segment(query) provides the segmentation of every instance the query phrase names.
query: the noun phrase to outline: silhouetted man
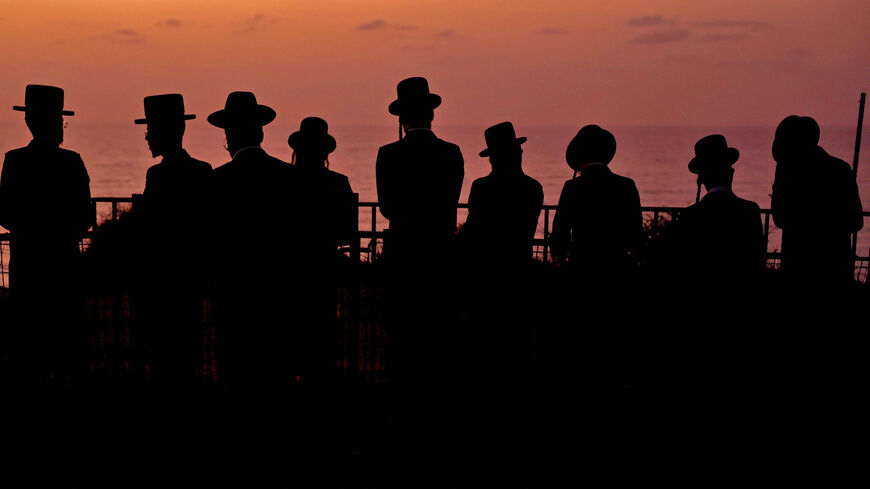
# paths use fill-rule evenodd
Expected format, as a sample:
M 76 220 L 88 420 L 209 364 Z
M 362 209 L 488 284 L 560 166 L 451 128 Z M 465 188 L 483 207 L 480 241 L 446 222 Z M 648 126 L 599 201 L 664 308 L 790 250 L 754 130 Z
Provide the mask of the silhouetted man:
M 78 311 L 75 290 L 82 285 L 78 282 L 79 241 L 93 221 L 88 174 L 79 154 L 59 147 L 63 140 L 64 116 L 71 116 L 75 113 L 64 109 L 64 92 L 61 88 L 39 85 L 27 85 L 24 106 L 14 106 L 14 110 L 25 112 L 25 121 L 34 138 L 27 146 L 7 152 L 0 178 L 0 224 L 11 232 L 10 288 L 17 306 L 17 315 L 21 323 L 13 333 L 20 334 L 15 349 L 20 361 L 31 364 L 18 366 L 24 369 L 38 369 L 42 372 L 60 376 L 74 349 L 83 346 L 84 338 L 79 336 Z
M 533 244 L 537 223 L 543 204 L 543 189 L 539 182 L 525 174 L 522 169 L 522 144 L 528 139 L 524 137 L 517 138 L 511 122 L 503 122 L 487 129 L 484 134 L 488 147 L 479 153 L 481 157 L 489 157 L 492 168 L 491 174 L 473 181 L 469 197 L 469 216 L 462 228 L 463 239 L 468 239 L 475 262 L 484 261 L 507 266 L 522 264 L 532 258 Z
M 441 97 L 429 92 L 428 82 L 422 77 L 404 79 L 397 86 L 398 98 L 389 105 L 389 112 L 399 117 L 400 131 L 407 134 L 398 141 L 381 147 L 376 162 L 377 189 L 381 214 L 390 221 L 388 234 L 384 241 L 384 256 L 389 271 L 385 292 L 387 296 L 387 374 L 403 404 L 410 406 L 405 413 L 418 419 L 403 429 L 420 448 L 440 444 L 425 440 L 429 436 L 443 436 L 442 424 L 422 420 L 423 410 L 431 412 L 436 422 L 444 412 L 438 408 L 445 400 L 444 388 L 454 371 L 454 349 L 457 336 L 451 326 L 456 324 L 451 293 L 457 284 L 452 268 L 456 221 L 456 210 L 464 174 L 464 163 L 459 147 L 436 137 L 431 128 L 435 108 L 441 104 Z M 415 436 L 413 428 L 425 428 L 425 434 Z M 432 455 L 419 455 L 418 460 L 435 459 Z M 409 469 L 417 474 L 430 469 Z
M 732 189 L 734 171 L 732 167 L 739 157 L 739 150 L 729 147 L 723 135 L 712 135 L 700 139 L 695 146 L 695 156 L 689 163 L 689 171 L 697 175 L 708 192 L 698 203 L 686 208 L 680 216 L 680 226 L 689 282 L 688 287 L 698 286 L 700 281 L 709 282 L 707 287 L 720 288 L 728 292 L 756 285 L 765 267 L 765 244 L 759 206 L 753 202 L 736 197 Z
M 783 229 L 782 248 L 782 271 L 802 286 L 822 290 L 834 286 L 841 286 L 852 282 L 854 272 L 851 251 L 850 235 L 863 227 L 862 207 L 855 178 L 848 164 L 841 159 L 831 156 L 818 145 L 820 134 L 819 125 L 811 118 L 792 115 L 785 118 L 777 128 L 772 150 L 773 156 L 777 163 L 771 203 L 771 208 L 775 224 Z
M 680 274 L 679 278 L 680 312 L 669 328 L 674 337 L 674 348 L 669 356 L 674 362 L 676 384 L 684 397 L 678 402 L 689 409 L 683 420 L 688 433 L 706 434 L 693 445 L 685 446 L 688 455 L 706 458 L 703 464 L 714 463 L 741 447 L 741 442 L 753 434 L 738 431 L 744 427 L 743 392 L 758 375 L 757 351 L 768 326 L 757 316 L 762 312 L 758 295 L 765 266 L 765 243 L 759 205 L 737 197 L 732 190 L 733 166 L 739 159 L 739 150 L 728 146 L 725 136 L 716 134 L 701 138 L 695 145 L 695 156 L 688 164 L 688 170 L 696 175 L 707 191 L 702 200 L 682 211 L 678 224 Z
M 637 261 L 637 253 L 643 231 L 639 195 L 633 180 L 613 173 L 608 167 L 616 152 L 616 141 L 612 134 L 596 125 L 587 125 L 582 128 L 567 146 L 566 161 L 575 172 L 575 178 L 566 182 L 561 193 L 550 239 L 553 256 L 567 261 L 571 268 L 581 272 L 585 280 L 597 283 L 600 279 L 616 282 L 627 278 Z
M 327 121 L 317 117 L 307 117 L 301 121 L 300 128 L 288 136 L 288 144 L 293 150 L 292 164 L 297 168 L 299 231 L 306 236 L 306 256 L 299 264 L 298 286 L 299 320 L 295 328 L 297 340 L 296 349 L 298 356 L 305 359 L 302 376 L 329 376 L 335 372 L 337 361 L 337 290 L 336 275 L 339 256 L 337 250 L 338 246 L 349 244 L 356 237 L 358 210 L 348 177 L 328 169 L 328 156 L 336 149 L 336 140 L 328 131 Z
M 182 94 L 148 96 L 144 100 L 145 117 L 133 121 L 137 124 L 147 124 L 146 140 L 153 157 L 163 157 L 160 163 L 147 170 L 142 212 L 144 218 L 145 244 L 146 311 L 149 318 L 146 325 L 146 340 L 151 376 L 165 381 L 172 377 L 191 378 L 197 366 L 202 363 L 202 315 L 210 242 L 208 234 L 213 202 L 213 173 L 210 164 L 193 158 L 181 147 L 187 120 L 195 119 L 195 115 L 185 114 Z
M 456 227 L 456 210 L 464 174 L 464 163 L 459 147 L 436 137 L 431 128 L 434 112 L 441 102 L 440 96 L 430 93 L 426 78 L 416 77 L 403 80 L 397 85 L 398 99 L 390 104 L 388 112 L 399 117 L 400 128 L 406 133 L 404 138 L 379 148 L 376 165 L 378 198 L 382 215 L 390 221 L 389 237 L 385 244 L 385 253 L 400 261 L 430 261 L 448 256 L 445 251 L 451 247 Z
M 298 253 L 294 242 L 299 233 L 294 219 L 296 168 L 267 154 L 260 146 L 263 140 L 263 126 L 274 120 L 276 113 L 269 107 L 257 103 L 254 93 L 233 91 L 227 98 L 225 108 L 209 115 L 208 123 L 225 130 L 228 152 L 233 156 L 231 161 L 215 169 L 218 255 L 216 261 L 215 279 L 218 290 L 219 313 L 222 318 L 217 341 L 220 346 L 219 371 L 226 380 L 253 383 L 287 380 L 286 348 L 292 297 L 293 261 Z
M 468 219 L 461 229 L 460 236 L 467 252 L 466 263 L 468 292 L 467 323 L 463 328 L 463 343 L 466 351 L 463 362 L 463 377 L 467 379 L 466 393 L 482 401 L 475 423 L 483 429 L 478 436 L 488 440 L 509 422 L 505 417 L 520 400 L 512 395 L 527 387 L 523 381 L 529 372 L 531 334 L 530 321 L 534 321 L 530 296 L 535 289 L 529 282 L 529 268 L 533 253 L 533 244 L 538 220 L 543 204 L 543 189 L 539 182 L 525 174 L 522 169 L 522 145 L 526 137 L 517 137 L 513 125 L 508 121 L 489 127 L 484 133 L 487 148 L 480 152 L 480 157 L 488 157 L 493 168 L 490 174 L 474 181 L 470 190 Z

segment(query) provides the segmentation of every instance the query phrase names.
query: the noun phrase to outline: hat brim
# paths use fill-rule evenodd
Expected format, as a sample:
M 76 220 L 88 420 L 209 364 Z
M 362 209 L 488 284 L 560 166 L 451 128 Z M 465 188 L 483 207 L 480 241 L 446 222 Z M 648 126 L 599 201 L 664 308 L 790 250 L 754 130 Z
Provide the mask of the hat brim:
M 735 148 L 727 147 L 721 158 L 702 157 L 696 156 L 689 163 L 688 168 L 691 173 L 698 174 L 703 171 L 706 166 L 712 163 L 722 163 L 728 166 L 732 166 L 739 160 L 739 151 Z
M 441 96 L 431 93 L 423 97 L 411 99 L 398 99 L 389 104 L 388 110 L 390 114 L 398 116 L 403 112 L 406 107 L 423 105 L 430 109 L 434 109 L 440 106 L 442 101 Z
M 134 121 L 135 124 L 145 124 L 157 122 L 167 122 L 172 120 L 171 118 L 155 119 L 142 118 L 136 119 Z M 180 119 L 185 120 L 191 120 L 196 118 L 196 115 L 192 114 L 186 114 Z
M 66 110 L 61 110 L 60 113 L 62 115 L 73 116 L 75 115 L 74 111 Z M 13 110 L 18 111 L 26 112 L 27 108 L 24 106 L 13 106 Z
M 306 148 L 318 147 L 328 154 L 333 152 L 336 148 L 336 141 L 333 136 L 328 134 L 322 135 L 322 139 L 319 141 L 312 140 L 312 138 L 308 137 L 300 131 L 296 131 L 288 136 L 288 145 L 294 150 Z
M 243 124 L 254 124 L 264 126 L 272 122 L 276 116 L 276 112 L 271 108 L 267 106 L 259 104 L 251 110 L 243 112 L 233 112 L 222 109 L 211 114 L 207 117 L 207 121 L 212 125 L 219 128 L 225 128 L 232 125 Z
M 480 152 L 479 155 L 481 157 L 486 157 L 492 154 L 492 150 L 495 149 L 506 146 L 506 144 L 504 144 L 494 147 L 489 147 Z M 526 137 L 517 137 L 515 143 L 518 146 L 528 141 Z

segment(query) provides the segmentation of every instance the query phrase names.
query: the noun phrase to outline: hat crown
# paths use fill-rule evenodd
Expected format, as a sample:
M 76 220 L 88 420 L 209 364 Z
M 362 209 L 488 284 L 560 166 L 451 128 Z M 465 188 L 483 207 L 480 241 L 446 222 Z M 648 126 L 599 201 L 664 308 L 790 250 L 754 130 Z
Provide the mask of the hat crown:
M 307 135 L 323 135 L 328 133 L 328 124 L 323 118 L 313 117 L 308 117 L 302 120 L 300 124 L 300 132 Z
M 149 120 L 160 119 L 180 119 L 184 117 L 184 109 L 183 96 L 180 94 L 166 94 L 160 95 L 148 96 L 144 98 L 144 106 L 145 118 Z
M 814 146 L 818 145 L 820 134 L 820 129 L 818 124 L 813 118 L 805 116 L 790 115 L 783 120 L 777 127 L 775 134 L 775 142 L 781 144 L 799 146 Z
M 397 95 L 400 100 L 407 99 L 412 99 L 430 94 L 428 82 L 424 77 L 412 77 L 400 81 L 397 86 Z
M 58 112 L 62 111 L 64 104 L 64 90 L 58 87 L 42 85 L 27 85 L 25 91 L 25 106 L 26 110 L 37 110 L 54 111 Z
M 488 147 L 491 148 L 508 144 L 517 144 L 517 139 L 514 127 L 511 122 L 503 122 L 487 128 L 484 132 L 484 136 Z
M 612 133 L 604 129 L 597 125 L 591 124 L 581 128 L 569 144 L 566 150 L 566 160 L 571 167 L 576 170 L 581 164 L 594 162 L 608 164 L 612 161 L 616 151 L 616 140 Z
M 252 92 L 240 91 L 232 92 L 228 95 L 225 105 L 225 110 L 233 112 L 242 112 L 251 110 L 258 105 L 255 95 Z
M 694 149 L 697 157 L 703 157 L 716 156 L 721 154 L 727 150 L 727 141 L 723 135 L 715 134 L 702 138 L 696 142 Z

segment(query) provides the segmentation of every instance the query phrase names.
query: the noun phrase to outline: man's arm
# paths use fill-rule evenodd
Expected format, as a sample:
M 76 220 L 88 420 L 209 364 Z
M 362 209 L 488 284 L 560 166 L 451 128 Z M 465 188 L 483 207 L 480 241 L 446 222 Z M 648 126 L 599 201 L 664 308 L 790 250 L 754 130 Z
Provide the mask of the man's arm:
M 0 225 L 13 233 L 16 227 L 15 222 L 15 213 L 14 198 L 11 190 L 15 184 L 14 170 L 13 168 L 14 164 L 10 164 L 10 160 L 7 154 L 5 159 L 0 177 Z
M 570 192 L 568 188 L 567 181 L 561 192 L 554 218 L 552 231 L 549 238 L 551 254 L 557 258 L 566 258 L 571 238 L 571 231 L 570 227 L 573 220 L 572 215 L 572 206 L 570 202 Z
M 80 156 L 76 154 L 78 170 L 77 181 L 74 183 L 75 187 L 75 193 L 74 197 L 77 210 L 77 214 L 75 217 L 76 233 L 85 233 L 91 226 L 94 220 L 93 209 L 89 184 L 90 180 L 85 166 Z
M 394 203 L 395 201 L 395 184 L 392 180 L 393 176 L 390 171 L 390 164 L 389 157 L 383 147 L 379 149 L 376 162 L 376 183 L 378 200 L 380 212 L 386 219 L 391 220 L 395 215 Z

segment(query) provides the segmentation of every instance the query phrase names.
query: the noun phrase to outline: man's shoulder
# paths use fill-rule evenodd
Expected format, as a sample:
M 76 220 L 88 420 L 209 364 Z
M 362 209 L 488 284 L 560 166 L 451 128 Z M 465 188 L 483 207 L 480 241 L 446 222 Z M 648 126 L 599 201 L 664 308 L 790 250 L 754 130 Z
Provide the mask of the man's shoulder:
M 187 160 L 189 165 L 198 171 L 203 172 L 211 172 L 213 169 L 212 165 L 209 163 L 189 156 Z
M 233 161 L 229 161 L 213 169 L 215 177 L 222 177 L 230 175 L 235 172 L 236 165 Z
M 614 184 L 624 188 L 628 188 L 632 189 L 637 187 L 634 180 L 630 178 L 616 173 L 611 171 L 609 178 Z
M 521 184 L 531 191 L 536 192 L 543 192 L 543 186 L 539 181 L 532 177 L 528 175 L 523 173 L 520 179 Z
M 8 161 L 17 160 L 27 158 L 31 151 L 31 149 L 27 146 L 17 148 L 6 152 L 5 156 Z
M 735 195 L 735 200 L 740 207 L 748 211 L 757 212 L 755 213 L 760 213 L 760 206 L 756 202 L 746 199 L 741 198 Z

